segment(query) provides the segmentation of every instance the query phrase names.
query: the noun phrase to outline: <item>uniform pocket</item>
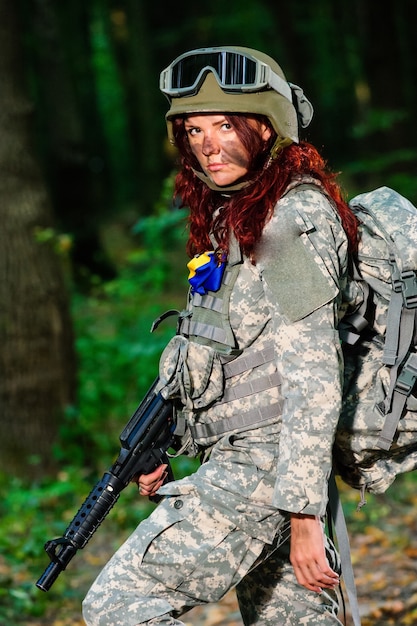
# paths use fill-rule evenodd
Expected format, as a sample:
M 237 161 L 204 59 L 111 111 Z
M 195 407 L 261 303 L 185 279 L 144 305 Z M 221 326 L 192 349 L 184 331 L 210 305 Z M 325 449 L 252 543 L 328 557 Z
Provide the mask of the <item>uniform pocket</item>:
M 223 367 L 218 354 L 213 348 L 191 342 L 188 345 L 188 349 L 186 361 L 186 367 L 184 370 L 184 384 L 187 395 L 193 402 L 194 408 L 201 409 L 208 406 L 223 396 L 224 388 L 224 380 Z
M 183 585 L 192 587 L 196 579 L 201 579 L 203 592 L 205 581 L 202 572 L 219 567 L 229 556 L 228 539 L 234 532 L 236 528 L 235 524 L 217 511 L 203 506 L 197 493 L 179 492 L 165 498 L 151 516 L 140 525 L 140 549 L 137 553 L 138 565 L 155 579 L 163 581 L 165 586 L 171 589 L 176 589 Z
M 180 398 L 184 406 L 190 409 L 201 409 L 213 403 L 223 395 L 224 387 L 224 380 L 223 367 L 219 355 L 212 347 L 194 343 L 181 336 L 174 336 L 166 347 L 161 356 L 159 371 L 159 383 L 158 388 L 165 399 L 171 399 Z

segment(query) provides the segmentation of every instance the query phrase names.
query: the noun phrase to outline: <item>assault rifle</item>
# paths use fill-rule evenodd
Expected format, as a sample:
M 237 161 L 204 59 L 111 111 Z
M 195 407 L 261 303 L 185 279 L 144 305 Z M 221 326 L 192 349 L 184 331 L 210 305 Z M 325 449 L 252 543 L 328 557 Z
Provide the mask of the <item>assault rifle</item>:
M 48 591 L 59 575 L 63 571 L 79 549 L 83 549 L 94 533 L 117 501 L 122 490 L 137 476 L 150 473 L 162 464 L 167 463 L 169 471 L 167 481 L 173 478 L 167 453 L 173 442 L 175 428 L 172 403 L 164 400 L 160 394 L 155 391 L 158 379 L 154 383 L 120 435 L 121 448 L 117 459 L 92 490 L 69 525 L 63 536 L 46 542 L 45 549 L 51 561 L 35 585 L 43 591 Z

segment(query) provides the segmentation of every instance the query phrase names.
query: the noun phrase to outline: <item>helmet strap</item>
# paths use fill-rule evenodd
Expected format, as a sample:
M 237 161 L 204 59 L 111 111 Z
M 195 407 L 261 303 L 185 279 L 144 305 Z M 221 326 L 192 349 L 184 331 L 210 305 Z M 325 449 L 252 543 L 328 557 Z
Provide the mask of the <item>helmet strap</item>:
M 269 160 L 271 160 L 275 159 L 282 150 L 286 147 L 293 143 L 294 143 L 293 139 L 286 137 L 277 137 L 277 138 L 274 144 L 271 149 L 270 154 Z
M 228 192 L 239 191 L 244 188 L 250 185 L 254 181 L 249 180 L 229 186 L 218 186 L 206 175 L 204 173 L 193 168 L 192 172 L 212 190 L 220 192 Z

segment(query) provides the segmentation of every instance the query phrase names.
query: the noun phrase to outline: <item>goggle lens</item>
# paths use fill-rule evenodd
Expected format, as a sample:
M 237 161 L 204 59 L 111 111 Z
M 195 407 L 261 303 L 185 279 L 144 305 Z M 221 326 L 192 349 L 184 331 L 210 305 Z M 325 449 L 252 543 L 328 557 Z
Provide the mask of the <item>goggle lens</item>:
M 171 68 L 171 73 L 170 88 L 174 90 L 184 90 L 195 89 L 205 70 L 213 70 L 216 74 L 220 85 L 225 88 L 229 88 L 256 85 L 256 73 L 257 65 L 255 61 L 241 54 L 225 51 L 220 52 L 212 52 L 197 54 L 190 56 L 186 56 L 174 62 Z

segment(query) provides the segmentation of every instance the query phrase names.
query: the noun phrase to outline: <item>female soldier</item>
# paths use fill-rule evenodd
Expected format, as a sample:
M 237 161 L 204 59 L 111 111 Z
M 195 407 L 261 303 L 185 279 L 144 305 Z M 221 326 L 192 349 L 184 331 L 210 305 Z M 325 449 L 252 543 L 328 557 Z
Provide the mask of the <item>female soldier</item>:
M 166 465 L 138 479 L 141 494 L 165 496 L 157 508 L 116 553 L 99 576 L 84 601 L 84 617 L 88 626 L 136 626 L 140 624 L 183 624 L 178 618 L 193 606 L 217 601 L 235 586 L 245 625 L 340 625 L 337 615 L 338 556 L 323 530 L 328 480 L 332 464 L 332 444 L 341 404 L 342 361 L 337 330 L 349 248 L 356 240 L 356 224 L 335 180 L 314 146 L 299 140 L 298 128 L 309 124 L 313 109 L 300 88 L 287 82 L 279 65 L 271 57 L 247 48 L 224 47 L 195 50 L 178 57 L 161 75 L 161 89 L 170 102 L 167 120 L 169 138 L 179 149 L 183 166 L 176 180 L 176 193 L 190 209 L 188 250 L 191 287 L 187 309 L 181 315 L 179 331 L 160 357 L 160 387 L 163 395 L 177 404 L 177 432 L 181 434 L 189 453 L 203 453 L 205 461 L 193 475 L 164 485 Z

